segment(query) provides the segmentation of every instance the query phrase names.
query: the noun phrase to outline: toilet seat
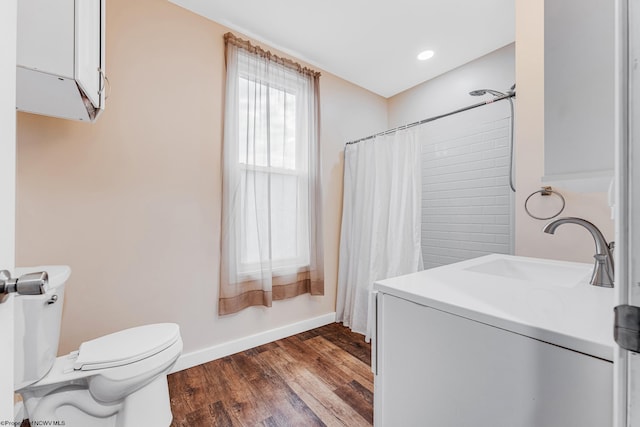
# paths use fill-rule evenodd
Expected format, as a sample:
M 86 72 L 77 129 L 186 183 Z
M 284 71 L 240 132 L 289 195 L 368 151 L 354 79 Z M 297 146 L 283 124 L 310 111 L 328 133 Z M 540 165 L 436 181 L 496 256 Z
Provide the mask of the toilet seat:
M 85 371 L 110 368 L 131 364 L 154 355 L 168 348 L 180 338 L 179 326 L 172 323 L 162 323 L 142 326 L 124 330 L 82 343 L 77 353 L 77 357 L 73 365 L 73 369 Z

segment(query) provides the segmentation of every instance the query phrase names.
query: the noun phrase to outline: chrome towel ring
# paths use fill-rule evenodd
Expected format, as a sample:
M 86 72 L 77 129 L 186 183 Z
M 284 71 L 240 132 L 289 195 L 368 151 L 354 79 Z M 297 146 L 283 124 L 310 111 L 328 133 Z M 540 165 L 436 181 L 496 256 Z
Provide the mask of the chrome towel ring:
M 531 217 L 538 220 L 548 220 L 556 217 L 562 213 L 565 208 L 566 203 L 564 198 L 561 193 L 554 190 L 549 186 L 540 188 L 542 189 L 535 191 L 528 196 L 524 204 L 525 212 Z M 543 196 L 548 196 L 554 194 L 558 196 L 562 200 L 562 205 L 559 211 L 553 215 L 548 217 L 540 217 L 532 214 L 528 208 L 528 203 L 532 196 L 539 193 Z

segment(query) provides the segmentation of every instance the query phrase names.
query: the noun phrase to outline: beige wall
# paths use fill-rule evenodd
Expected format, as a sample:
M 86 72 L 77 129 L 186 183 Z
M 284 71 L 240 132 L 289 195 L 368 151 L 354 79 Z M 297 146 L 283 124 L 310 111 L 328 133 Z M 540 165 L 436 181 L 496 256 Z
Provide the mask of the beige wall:
M 107 69 L 113 87 L 105 114 L 93 125 L 18 113 L 17 264 L 69 264 L 74 270 L 68 286 L 60 353 L 73 350 L 84 340 L 131 326 L 170 320 L 181 325 L 187 352 L 232 340 L 334 311 L 342 189 L 342 151 L 344 142 L 387 128 L 387 116 L 402 121 L 393 103 L 325 72 L 321 80 L 326 279 L 325 297 L 304 296 L 276 303 L 272 309 L 252 308 L 230 317 L 216 317 L 220 224 L 220 164 L 224 86 L 223 35 L 227 29 L 162 0 L 110 0 L 107 9 Z M 543 69 L 542 0 L 518 0 L 516 6 L 516 72 L 518 89 L 516 137 L 517 145 L 516 254 L 591 262 L 593 240 L 584 230 L 564 225 L 554 237 L 541 233 L 542 222 L 529 219 L 522 208 L 526 196 L 541 186 L 543 138 Z M 568 200 L 566 214 L 580 216 L 595 222 L 611 239 L 613 228 L 604 194 L 575 194 L 559 188 Z
M 236 315 L 220 318 L 215 314 L 218 289 L 221 185 L 220 165 L 224 87 L 223 34 L 228 30 L 163 0 L 109 0 L 107 7 L 107 69 L 112 88 L 104 115 L 93 125 L 19 113 L 18 123 L 17 258 L 18 265 L 69 264 L 73 271 L 67 287 L 60 353 L 74 350 L 84 340 L 124 328 L 155 322 L 173 321 L 181 325 L 186 353 L 335 311 L 337 258 L 342 189 L 342 150 L 346 141 L 387 127 L 386 100 L 325 72 L 321 79 L 322 125 L 322 149 L 325 201 L 326 296 L 320 297 L 301 296 L 294 299 L 275 303 L 273 309 L 250 308 Z
M 541 229 L 545 222 L 532 219 L 526 213 L 523 208 L 526 197 L 532 192 L 540 189 L 543 172 L 544 110 L 544 0 L 516 0 L 516 60 L 517 110 L 515 131 L 516 143 L 516 180 L 518 191 L 516 195 L 516 211 L 515 252 L 519 255 L 575 261 L 592 262 L 595 249 L 593 239 L 587 231 L 576 225 L 565 225 L 558 229 L 555 235 L 542 234 Z M 614 236 L 614 224 L 611 219 L 606 193 L 575 193 L 559 186 L 555 188 L 564 195 L 567 207 L 561 216 L 576 216 L 584 218 L 596 224 L 608 239 L 612 240 Z M 541 214 L 546 207 L 539 205 Z

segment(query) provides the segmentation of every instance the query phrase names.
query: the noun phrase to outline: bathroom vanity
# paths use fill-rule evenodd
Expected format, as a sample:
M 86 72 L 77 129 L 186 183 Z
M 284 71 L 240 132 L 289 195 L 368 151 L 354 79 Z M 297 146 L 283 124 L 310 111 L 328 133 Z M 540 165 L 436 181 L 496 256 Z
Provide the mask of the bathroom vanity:
M 379 426 L 448 426 L 501 427 L 604 426 L 612 424 L 613 356 L 613 290 L 588 285 L 593 265 L 501 255 L 491 255 L 467 261 L 377 282 L 374 286 L 376 320 L 375 324 L 372 365 L 375 376 L 374 425 Z

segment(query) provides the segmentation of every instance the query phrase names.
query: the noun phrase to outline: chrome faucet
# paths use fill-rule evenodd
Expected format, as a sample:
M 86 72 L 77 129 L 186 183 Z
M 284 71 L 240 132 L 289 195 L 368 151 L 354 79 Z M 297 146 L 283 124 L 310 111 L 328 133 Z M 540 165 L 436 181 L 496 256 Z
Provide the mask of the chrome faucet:
M 583 219 L 574 217 L 565 217 L 549 222 L 543 229 L 544 233 L 554 234 L 556 229 L 561 225 L 569 223 L 583 226 L 590 232 L 594 239 L 596 247 L 595 261 L 594 268 L 590 283 L 595 286 L 610 287 L 614 287 L 614 262 L 611 252 L 614 247 L 614 242 L 608 243 L 599 229 L 592 223 Z

